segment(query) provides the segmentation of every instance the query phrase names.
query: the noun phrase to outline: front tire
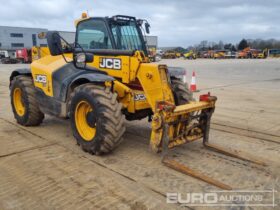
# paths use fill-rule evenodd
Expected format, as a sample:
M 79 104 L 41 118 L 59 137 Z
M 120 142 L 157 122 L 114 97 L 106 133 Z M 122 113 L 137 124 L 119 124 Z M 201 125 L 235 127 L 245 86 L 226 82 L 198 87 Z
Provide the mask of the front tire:
M 14 78 L 11 82 L 10 93 L 11 103 L 14 116 L 18 123 L 24 126 L 36 126 L 42 123 L 43 119 L 44 119 L 44 115 L 40 110 L 36 98 L 35 88 L 33 84 L 32 78 L 27 76 L 19 75 Z
M 175 77 L 171 77 L 171 84 L 172 90 L 174 97 L 175 103 L 177 106 L 180 105 L 186 104 L 190 102 L 190 101 L 194 101 L 193 95 L 191 91 L 189 90 L 188 85 L 179 79 Z
M 124 121 L 124 117 L 121 112 L 122 106 L 121 104 L 117 102 L 117 94 L 111 93 L 109 89 L 104 87 L 91 84 L 83 84 L 85 85 L 78 86 L 71 95 L 70 107 L 70 121 L 74 136 L 83 150 L 92 154 L 100 155 L 103 154 L 108 153 L 115 149 L 118 144 L 123 140 L 123 135 L 125 131 Z

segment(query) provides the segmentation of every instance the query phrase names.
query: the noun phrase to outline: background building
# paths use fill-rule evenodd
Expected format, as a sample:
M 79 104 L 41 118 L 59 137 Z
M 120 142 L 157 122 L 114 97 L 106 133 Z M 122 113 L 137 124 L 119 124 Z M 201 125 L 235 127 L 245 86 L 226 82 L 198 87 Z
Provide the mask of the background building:
M 23 47 L 29 48 L 35 45 L 35 46 L 39 46 L 47 44 L 45 40 L 41 40 L 37 38 L 38 33 L 47 31 L 47 29 L 39 28 L 26 28 L 18 27 L 0 26 L 0 45 L 1 49 L 5 49 L 9 50 L 21 48 L 25 48 Z
M 18 27 L 0 26 L 0 49 L 8 51 L 10 56 L 14 58 L 14 53 L 16 49 L 26 48 L 30 48 L 33 46 L 45 46 L 46 44 L 46 40 L 40 39 L 37 38 L 38 33 L 47 31 L 47 29 L 39 28 L 28 28 Z
M 10 57 L 15 57 L 15 53 L 16 49 L 28 48 L 32 48 L 34 46 L 47 46 L 47 44 L 46 39 L 39 39 L 38 36 L 39 33 L 48 31 L 48 29 L 42 28 L 34 28 L 20 27 L 0 26 L 0 50 L 7 50 L 9 54 Z M 75 39 L 75 32 L 59 31 L 59 32 L 69 43 L 73 43 Z

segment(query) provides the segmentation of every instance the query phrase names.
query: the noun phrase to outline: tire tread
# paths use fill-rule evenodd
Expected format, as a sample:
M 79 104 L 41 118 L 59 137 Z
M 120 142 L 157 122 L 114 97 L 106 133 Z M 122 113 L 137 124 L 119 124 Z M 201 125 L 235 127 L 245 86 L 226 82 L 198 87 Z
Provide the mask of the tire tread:
M 116 94 L 111 93 L 110 89 L 100 86 L 93 84 L 88 83 L 79 86 L 74 89 L 70 96 L 69 104 L 68 106 L 70 110 L 70 116 L 74 116 L 73 109 L 71 107 L 72 101 L 71 103 L 73 97 L 81 92 L 90 94 L 98 102 L 99 106 L 98 110 L 99 116 L 103 118 L 104 124 L 102 127 L 102 136 L 98 136 L 101 140 L 99 145 L 80 142 L 78 142 L 83 150 L 89 153 L 99 155 L 108 153 L 115 149 L 122 141 L 123 139 L 122 137 L 125 131 L 124 118 L 121 111 L 122 105 L 118 103 Z M 74 135 L 77 140 L 79 139 Z M 73 119 L 69 118 L 73 121 Z

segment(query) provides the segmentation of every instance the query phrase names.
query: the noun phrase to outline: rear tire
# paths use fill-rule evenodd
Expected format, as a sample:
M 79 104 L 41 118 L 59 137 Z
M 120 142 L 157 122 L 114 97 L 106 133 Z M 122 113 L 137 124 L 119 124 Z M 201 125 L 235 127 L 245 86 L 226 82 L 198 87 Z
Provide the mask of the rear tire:
M 12 108 L 14 115 L 14 116 L 18 123 L 24 126 L 36 126 L 41 124 L 44 118 L 44 114 L 40 111 L 39 106 L 36 99 L 36 92 L 35 87 L 34 87 L 32 78 L 27 76 L 20 75 L 15 77 L 14 77 L 12 81 L 11 80 L 10 95 Z
M 123 139 L 123 135 L 125 131 L 124 121 L 124 117 L 121 112 L 122 106 L 117 100 L 117 94 L 110 93 L 110 89 L 104 87 L 91 84 L 85 84 L 75 88 L 75 89 L 71 95 L 69 108 L 70 110 L 70 121 L 74 136 L 83 150 L 92 154 L 100 155 L 103 154 L 108 153 L 115 149 Z M 88 107 L 84 109 L 83 106 Z
M 175 103 L 177 106 L 180 105 L 186 104 L 190 102 L 190 101 L 194 101 L 193 95 L 191 91 L 188 88 L 188 84 L 175 77 L 171 77 L 171 82 L 172 90 L 174 97 Z

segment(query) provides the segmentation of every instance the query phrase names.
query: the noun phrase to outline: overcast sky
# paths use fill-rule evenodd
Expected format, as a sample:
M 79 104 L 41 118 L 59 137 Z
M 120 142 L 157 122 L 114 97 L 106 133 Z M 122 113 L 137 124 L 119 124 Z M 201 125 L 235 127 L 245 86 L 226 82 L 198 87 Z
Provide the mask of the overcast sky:
M 190 45 L 198 43 L 202 40 L 230 42 L 236 43 L 243 38 L 273 38 L 280 39 L 280 0 L 212 0 L 141 0 L 137 1 L 125 0 L 23 0 L 0 0 L 0 25 L 9 26 L 37 27 L 58 30 L 74 31 L 74 19 L 79 18 L 82 12 L 88 10 L 90 16 L 110 16 L 118 14 L 129 15 L 147 19 L 150 23 L 151 27 L 151 34 L 159 36 L 159 46 L 181 46 L 186 47 Z

